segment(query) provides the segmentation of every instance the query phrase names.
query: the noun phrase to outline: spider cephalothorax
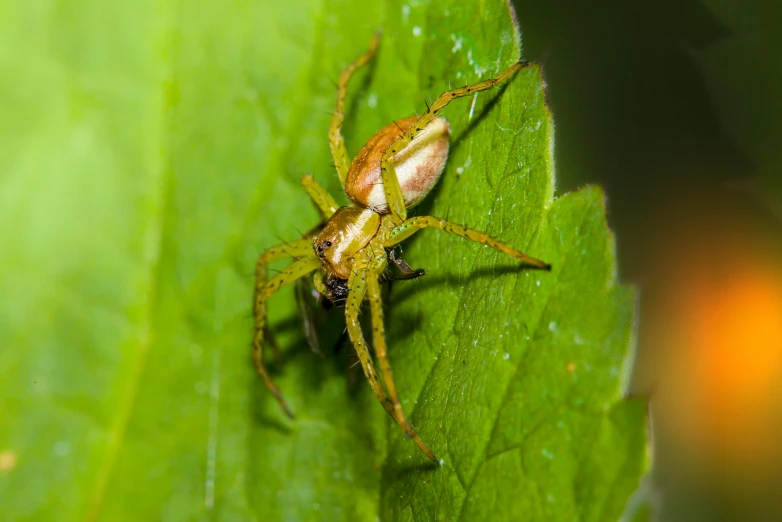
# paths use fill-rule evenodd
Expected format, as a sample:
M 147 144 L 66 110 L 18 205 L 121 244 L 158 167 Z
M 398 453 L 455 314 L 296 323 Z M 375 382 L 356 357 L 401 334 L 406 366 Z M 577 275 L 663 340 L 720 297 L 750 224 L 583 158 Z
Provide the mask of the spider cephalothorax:
M 350 163 L 341 133 L 347 84 L 352 73 L 371 59 L 377 47 L 377 36 L 368 51 L 343 71 L 339 78 L 336 110 L 332 118 L 329 136 L 331 151 L 339 177 L 352 206 L 338 208 L 332 197 L 308 174 L 301 182 L 327 222 L 314 238 L 307 237 L 270 248 L 262 253 L 256 265 L 254 358 L 257 370 L 286 413 L 293 417 L 292 412 L 268 374 L 262 360 L 263 337 L 266 328 L 267 300 L 282 287 L 312 272 L 315 289 L 334 303 L 344 303 L 348 333 L 372 390 L 388 413 L 429 458 L 436 462 L 436 457 L 407 421 L 401 407 L 387 356 L 380 288 L 382 281 L 420 277 L 425 271 L 413 269 L 395 255 L 394 247 L 423 228 L 437 228 L 491 247 L 536 268 L 549 269 L 549 265 L 481 232 L 431 216 L 407 217 L 407 209 L 421 201 L 437 183 L 447 160 L 450 129 L 448 122 L 438 115 L 451 100 L 493 87 L 515 73 L 523 65 L 518 62 L 495 78 L 443 93 L 422 116 L 412 116 L 388 125 L 374 135 Z M 378 360 L 382 381 L 376 370 L 359 324 L 358 315 L 365 298 L 370 303 L 373 347 Z M 284 270 L 267 281 L 267 266 L 270 261 L 283 258 L 296 259 Z M 403 274 L 394 276 L 386 272 L 390 259 Z

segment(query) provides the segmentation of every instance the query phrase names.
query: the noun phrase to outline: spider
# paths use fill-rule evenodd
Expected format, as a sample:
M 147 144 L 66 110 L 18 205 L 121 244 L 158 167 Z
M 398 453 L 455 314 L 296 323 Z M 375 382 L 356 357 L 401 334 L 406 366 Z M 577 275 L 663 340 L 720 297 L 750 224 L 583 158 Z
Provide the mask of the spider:
M 446 163 L 450 130 L 449 123 L 439 115 L 451 100 L 491 88 L 507 79 L 524 65 L 519 61 L 497 77 L 442 93 L 422 116 L 411 116 L 385 126 L 369 139 L 353 161 L 349 161 L 341 130 L 344 119 L 344 103 L 351 74 L 371 60 L 376 52 L 379 37 L 376 33 L 369 50 L 342 71 L 338 80 L 336 109 L 331 119 L 329 136 L 330 148 L 339 178 L 351 205 L 338 207 L 331 195 L 308 174 L 300 180 L 326 223 L 315 236 L 284 243 L 266 249 L 257 260 L 254 299 L 255 330 L 252 355 L 257 372 L 287 415 L 292 418 L 293 413 L 267 372 L 262 359 L 268 299 L 285 286 L 312 272 L 315 289 L 332 302 L 344 302 L 347 331 L 372 390 L 388 414 L 433 462 L 440 462 L 409 423 L 402 409 L 387 355 L 380 287 L 382 280 L 394 279 L 385 275 L 390 259 L 403 274 L 395 278 L 410 278 L 422 275 L 424 270 L 414 270 L 394 255 L 394 247 L 417 232 L 428 227 L 442 230 L 485 245 L 538 269 L 550 270 L 549 265 L 481 232 L 431 216 L 407 217 L 407 209 L 420 202 L 436 184 Z M 373 346 L 382 378 L 378 375 L 359 323 L 359 313 L 364 300 L 369 300 Z M 270 262 L 287 258 L 294 259 L 290 266 L 267 280 L 267 267 Z

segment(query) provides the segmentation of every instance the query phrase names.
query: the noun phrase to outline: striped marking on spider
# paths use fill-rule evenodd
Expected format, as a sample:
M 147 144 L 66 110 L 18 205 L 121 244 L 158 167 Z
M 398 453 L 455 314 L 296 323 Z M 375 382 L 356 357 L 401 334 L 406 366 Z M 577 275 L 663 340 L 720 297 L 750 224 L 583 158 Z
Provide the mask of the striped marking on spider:
M 475 84 L 444 92 L 422 115 L 402 119 L 381 128 L 350 162 L 341 132 L 347 88 L 351 75 L 373 58 L 380 38 L 376 34 L 368 51 L 344 69 L 339 77 L 336 108 L 331 121 L 329 135 L 330 148 L 341 183 L 352 205 L 339 208 L 332 196 L 309 175 L 302 177 L 302 184 L 322 215 L 325 225 L 314 238 L 304 238 L 274 246 L 264 251 L 257 260 L 254 304 L 255 330 L 253 342 L 253 358 L 257 371 L 286 414 L 293 418 L 293 413 L 267 371 L 262 358 L 267 314 L 267 301 L 280 289 L 312 272 L 315 289 L 331 301 L 344 302 L 348 333 L 371 389 L 387 413 L 433 462 L 441 462 L 407 420 L 400 402 L 387 354 L 381 297 L 381 284 L 389 259 L 404 272 L 396 278 L 410 278 L 422 275 L 423 270 L 414 270 L 392 254 L 395 246 L 424 228 L 434 228 L 483 244 L 512 257 L 531 267 L 549 270 L 550 265 L 482 232 L 432 216 L 407 217 L 407 209 L 423 200 L 440 178 L 448 156 L 450 124 L 439 114 L 452 100 L 489 89 L 508 79 L 525 64 L 518 61 L 498 76 Z M 364 301 L 369 301 L 373 346 L 380 374 L 377 370 L 359 323 L 359 312 Z M 295 259 L 286 269 L 269 279 L 267 273 L 268 262 L 286 258 Z

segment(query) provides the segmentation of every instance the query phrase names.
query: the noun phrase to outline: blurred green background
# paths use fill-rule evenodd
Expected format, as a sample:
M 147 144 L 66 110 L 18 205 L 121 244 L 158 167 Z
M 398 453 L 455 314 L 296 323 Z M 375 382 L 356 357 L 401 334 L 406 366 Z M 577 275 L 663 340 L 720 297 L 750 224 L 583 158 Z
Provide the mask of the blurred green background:
M 616 232 L 621 278 L 640 287 L 639 351 L 634 384 L 636 393 L 651 394 L 655 470 L 642 495 L 656 504 L 658 521 L 782 520 L 782 449 L 782 233 L 782 59 L 782 2 L 772 1 L 688 0 L 575 2 L 514 0 L 524 36 L 526 58 L 544 63 L 555 118 L 558 191 L 564 192 L 593 181 L 607 188 L 609 222 Z

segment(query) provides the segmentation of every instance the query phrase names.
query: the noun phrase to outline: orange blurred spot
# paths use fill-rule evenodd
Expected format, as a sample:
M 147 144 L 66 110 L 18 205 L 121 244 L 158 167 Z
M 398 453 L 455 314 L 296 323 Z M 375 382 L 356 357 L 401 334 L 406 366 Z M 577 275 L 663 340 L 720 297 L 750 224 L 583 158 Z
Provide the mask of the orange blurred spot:
M 770 274 L 750 273 L 731 281 L 727 288 L 717 293 L 715 303 L 703 303 L 694 328 L 696 347 L 703 351 L 706 373 L 715 383 L 715 388 L 751 391 L 767 389 L 782 367 L 782 290 Z M 725 398 L 734 401 L 732 393 Z
M 719 449 L 733 455 L 754 460 L 774 450 L 775 442 L 769 431 L 778 399 L 774 394 L 782 368 L 782 286 L 775 272 L 768 270 L 760 270 L 756 266 L 736 272 L 731 280 L 718 283 L 709 289 L 702 287 L 693 297 L 690 318 L 693 322 L 690 337 L 693 358 L 691 360 L 697 406 L 703 409 L 699 416 Z
M 782 334 L 782 242 L 779 234 L 780 224 L 733 195 L 708 193 L 701 198 L 688 194 L 676 208 L 661 208 L 659 234 L 651 243 L 642 292 L 638 366 L 634 378 L 634 390 L 650 393 L 655 460 L 662 476 L 684 476 L 699 488 L 704 484 L 730 485 L 747 492 L 759 485 L 762 492 L 782 478 Z
M 573 362 L 569 362 L 566 367 L 567 371 L 571 373 L 575 372 L 576 368 L 577 370 L 577 365 Z
M 11 470 L 16 467 L 17 461 L 17 454 L 9 450 L 5 450 L 0 453 L 0 471 L 6 471 Z

